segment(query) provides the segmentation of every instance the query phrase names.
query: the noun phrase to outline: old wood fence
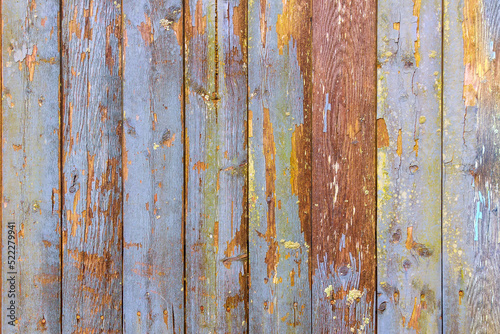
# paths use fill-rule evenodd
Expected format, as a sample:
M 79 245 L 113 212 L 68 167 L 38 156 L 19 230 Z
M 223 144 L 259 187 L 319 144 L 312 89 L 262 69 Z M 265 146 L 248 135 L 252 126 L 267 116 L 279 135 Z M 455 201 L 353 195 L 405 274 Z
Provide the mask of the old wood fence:
M 500 333 L 500 251 L 499 208 L 500 151 L 500 1 L 490 0 L 281 0 L 2 0 L 1 5 L 2 152 L 1 157 L 2 282 L 1 333 L 451 333 Z

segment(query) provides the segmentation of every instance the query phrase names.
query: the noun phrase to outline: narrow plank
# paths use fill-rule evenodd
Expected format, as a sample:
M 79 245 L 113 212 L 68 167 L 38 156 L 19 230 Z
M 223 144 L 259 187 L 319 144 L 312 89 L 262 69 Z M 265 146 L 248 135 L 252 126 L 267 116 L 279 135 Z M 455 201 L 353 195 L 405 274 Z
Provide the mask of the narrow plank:
M 261 0 L 249 2 L 249 204 L 249 235 L 251 283 L 249 292 L 250 312 L 249 332 L 254 333 L 309 333 L 311 328 L 310 252 L 311 234 L 311 114 L 312 91 L 311 70 L 311 33 L 312 4 L 310 0 L 274 1 Z
M 370 333 L 374 332 L 375 274 L 375 177 L 376 48 L 376 0 L 333 1 L 327 0 L 314 0 L 313 5 L 313 142 L 313 230 L 312 253 L 313 289 L 312 293 L 313 307 L 313 333 L 334 333 L 365 332 Z
M 46 331 L 60 334 L 60 237 L 59 126 L 59 45 L 58 33 L 59 0 L 20 1 L 7 0 L 2 2 L 2 186 L 2 260 L 2 324 L 0 333 L 38 333 Z M 15 257 L 11 252 L 15 243 Z
M 183 73 L 182 50 L 182 0 L 141 0 L 124 3 L 125 29 L 123 92 L 124 100 L 124 213 L 124 267 L 123 271 L 124 279 L 124 333 L 184 333 L 183 226 L 183 135 L 182 102 Z
M 63 280 L 62 332 L 67 333 L 93 333 L 97 332 L 122 333 L 122 172 L 121 139 L 122 127 L 121 52 L 121 9 L 119 3 L 106 0 L 69 0 L 63 2 L 62 43 L 63 109 L 62 123 L 63 127 Z
M 445 14 L 444 61 L 444 92 L 443 187 L 443 267 L 444 289 L 444 332 L 449 333 L 500 333 L 500 298 L 495 292 L 500 284 L 499 219 L 498 215 L 500 170 L 498 146 L 500 142 L 499 128 L 500 112 L 498 104 L 500 97 L 500 62 L 497 55 L 500 51 L 500 4 L 494 0 L 452 0 L 447 3 Z
M 247 169 L 246 128 L 247 111 L 246 38 L 246 2 L 237 0 L 200 0 L 186 2 L 185 25 L 186 68 L 185 72 L 186 164 L 187 188 L 186 201 L 186 316 L 188 333 L 244 333 L 247 327 L 247 261 L 247 189 L 246 174 Z
M 437 333 L 441 331 L 441 114 L 441 3 L 433 0 L 402 1 L 386 0 L 378 2 L 378 98 L 377 102 L 378 206 L 377 214 L 378 294 L 378 333 Z

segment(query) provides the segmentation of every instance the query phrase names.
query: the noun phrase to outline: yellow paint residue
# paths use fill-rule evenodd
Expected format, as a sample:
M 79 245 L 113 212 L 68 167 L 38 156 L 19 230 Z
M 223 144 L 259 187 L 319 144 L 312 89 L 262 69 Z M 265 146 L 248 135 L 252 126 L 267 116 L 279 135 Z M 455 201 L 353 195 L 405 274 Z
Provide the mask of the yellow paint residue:
M 324 291 L 326 295 L 327 298 L 330 298 L 332 295 L 333 290 L 334 290 L 332 285 L 329 285 L 328 287 L 324 289 Z
M 419 143 L 418 145 L 419 140 L 417 138 L 415 141 L 415 146 L 414 144 L 413 150 L 415 151 L 416 157 L 418 157 Z
M 285 248 L 292 249 L 296 249 L 300 248 L 300 243 L 292 241 L 286 241 L 284 242 Z
M 357 299 L 362 297 L 363 296 L 363 292 L 360 292 L 362 291 L 355 289 L 353 289 L 349 291 L 347 298 L 347 303 L 348 305 L 352 305 Z

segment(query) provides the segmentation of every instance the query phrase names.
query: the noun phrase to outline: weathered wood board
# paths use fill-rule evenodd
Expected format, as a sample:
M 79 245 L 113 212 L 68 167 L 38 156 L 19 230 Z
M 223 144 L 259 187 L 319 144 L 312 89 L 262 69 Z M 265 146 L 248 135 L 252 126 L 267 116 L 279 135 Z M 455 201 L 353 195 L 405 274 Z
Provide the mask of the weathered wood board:
M 303 333 L 311 331 L 311 301 L 309 267 L 309 260 L 311 232 L 310 217 L 311 193 L 311 34 L 311 0 L 285 1 L 249 1 L 249 117 L 248 122 L 249 154 L 249 242 L 251 284 L 249 291 L 249 333 Z
M 123 155 L 124 208 L 123 243 L 123 275 L 124 333 L 184 333 L 184 289 L 183 271 L 184 267 L 183 208 L 184 167 L 183 160 L 183 99 L 182 95 L 183 71 L 182 39 L 183 35 L 182 1 L 141 0 L 123 3 L 124 22 L 123 105 L 124 128 Z
M 60 64 L 58 30 L 59 4 L 58 0 L 20 1 L 9 0 L 1 2 L 2 12 L 2 202 L 2 307 L 0 333 L 37 333 L 45 331 L 60 333 L 60 234 L 59 111 L 59 72 Z
M 63 176 L 62 205 L 63 209 L 62 264 L 63 268 L 62 285 L 62 333 L 93 333 L 97 332 L 122 333 L 122 127 L 121 32 L 121 5 L 107 0 L 90 0 L 82 1 L 70 0 L 62 3 L 62 119 L 63 133 L 62 162 Z
M 403 1 L 378 1 L 378 98 L 377 105 L 378 203 L 377 220 L 378 333 L 437 333 L 441 331 L 441 121 L 441 16 L 441 3 L 433 0 L 407 0 Z
M 247 244 L 247 181 L 247 144 L 246 140 L 247 98 L 246 15 L 246 2 L 235 0 L 216 1 L 212 0 L 186 1 L 185 14 L 185 104 L 186 157 L 186 289 L 186 329 L 188 333 L 246 333 L 248 319 L 247 306 L 248 259 Z
M 499 223 L 498 219 L 500 167 L 498 162 L 500 137 L 498 133 L 500 117 L 500 62 L 497 55 L 500 50 L 500 6 L 496 0 L 453 0 L 446 3 L 444 22 L 444 83 L 443 190 L 443 253 L 444 333 L 500 333 L 500 300 L 496 291 L 500 282 Z
M 374 315 L 375 303 L 375 242 L 376 196 L 375 116 L 376 106 L 376 0 L 338 1 L 314 0 L 313 7 L 313 123 L 312 133 L 313 147 L 312 252 L 312 271 L 313 333 L 326 333 L 373 332 L 375 323 Z

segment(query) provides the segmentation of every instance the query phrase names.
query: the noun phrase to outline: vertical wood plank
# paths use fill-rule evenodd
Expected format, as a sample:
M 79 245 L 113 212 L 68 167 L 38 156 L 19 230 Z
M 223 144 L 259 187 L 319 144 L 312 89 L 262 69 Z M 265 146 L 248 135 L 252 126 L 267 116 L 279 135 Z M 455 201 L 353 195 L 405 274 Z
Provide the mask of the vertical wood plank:
M 496 291 L 500 283 L 499 248 L 500 238 L 498 217 L 500 168 L 498 163 L 500 138 L 499 132 L 500 112 L 498 102 L 500 98 L 500 63 L 498 56 L 500 49 L 500 5 L 494 0 L 454 0 L 447 2 L 445 16 L 444 55 L 444 115 L 443 166 L 444 177 L 443 190 L 443 250 L 444 306 L 444 328 L 446 333 L 500 333 L 500 300 Z
M 247 259 L 247 184 L 246 121 L 247 117 L 246 2 L 237 0 L 199 0 L 185 2 L 185 43 L 186 53 L 185 92 L 187 193 L 186 214 L 186 262 L 187 298 L 186 313 L 188 333 L 244 333 L 247 327 Z
M 378 2 L 378 106 L 377 110 L 378 198 L 377 224 L 378 276 L 378 331 L 382 333 L 438 333 L 441 329 L 441 126 L 441 1 L 429 0 L 415 0 L 395 1 L 387 0 Z
M 311 72 L 311 0 L 275 1 L 261 0 L 249 2 L 249 161 L 249 235 L 251 284 L 249 293 L 250 305 L 250 333 L 268 332 L 275 333 L 310 333 L 311 323 L 310 261 L 311 213 Z
M 2 186 L 3 190 L 2 197 L 2 316 L 0 333 L 39 333 L 45 331 L 60 333 L 60 204 L 59 188 L 59 41 L 58 36 L 59 0 L 20 1 L 2 1 Z M 11 302 L 15 302 L 13 316 Z M 12 251 L 15 242 L 15 256 Z M 11 221 L 15 227 L 9 228 Z
M 124 3 L 125 26 L 124 53 L 124 149 L 123 153 L 124 185 L 124 333 L 184 333 L 183 226 L 183 137 L 182 92 L 183 83 L 182 40 L 182 0 L 141 0 Z
M 375 141 L 376 75 L 376 0 L 335 1 L 325 0 L 314 0 L 313 5 L 313 216 L 313 239 L 312 243 L 313 275 L 313 333 L 323 333 L 374 332 L 375 275 Z
M 121 21 L 121 3 L 103 0 L 68 1 L 63 2 L 62 43 L 63 61 L 62 65 L 63 77 L 63 217 L 63 290 L 62 329 L 64 333 L 92 333 L 96 332 L 121 333 L 122 329 L 122 144 Z

